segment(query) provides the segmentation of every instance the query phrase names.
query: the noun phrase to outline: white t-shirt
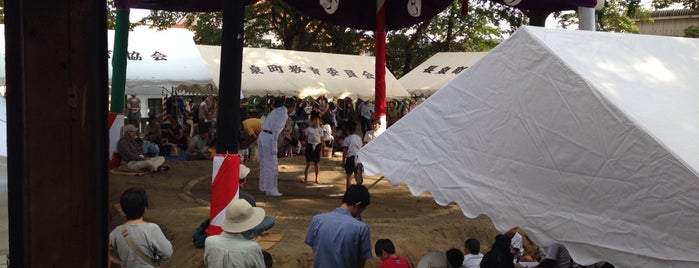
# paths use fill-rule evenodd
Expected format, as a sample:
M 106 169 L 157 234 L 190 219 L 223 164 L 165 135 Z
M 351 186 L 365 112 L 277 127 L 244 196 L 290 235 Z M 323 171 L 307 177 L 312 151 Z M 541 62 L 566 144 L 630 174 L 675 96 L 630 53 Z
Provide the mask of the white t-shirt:
M 322 126 L 323 132 L 323 136 L 324 140 L 331 140 L 335 137 L 332 136 L 332 129 L 330 125 L 329 124 L 325 124 Z
M 483 257 L 483 255 L 479 253 L 480 254 L 465 254 L 463 264 L 462 264 L 464 268 L 479 268 Z
M 373 130 L 368 130 L 363 139 L 364 143 L 368 143 L 377 137 L 378 137 L 378 132 L 377 132 Z
M 524 250 L 522 244 L 522 237 L 519 233 L 515 232 L 515 233 L 511 240 L 511 247 L 519 249 L 519 254 L 514 258 L 520 257 L 524 255 Z
M 343 147 L 347 147 L 347 152 L 346 157 L 348 157 L 356 155 L 363 145 L 362 139 L 356 134 L 352 134 L 348 136 L 343 140 Z
M 556 267 L 562 268 L 566 268 L 570 267 L 571 258 L 568 251 L 562 244 L 558 243 L 552 243 L 547 246 L 544 251 L 545 253 L 545 259 L 556 260 Z
M 315 127 L 309 127 L 304 130 L 304 134 L 307 138 L 307 143 L 313 145 L 319 144 L 321 142 L 321 138 L 323 135 L 323 129 L 319 127 L 313 128 Z

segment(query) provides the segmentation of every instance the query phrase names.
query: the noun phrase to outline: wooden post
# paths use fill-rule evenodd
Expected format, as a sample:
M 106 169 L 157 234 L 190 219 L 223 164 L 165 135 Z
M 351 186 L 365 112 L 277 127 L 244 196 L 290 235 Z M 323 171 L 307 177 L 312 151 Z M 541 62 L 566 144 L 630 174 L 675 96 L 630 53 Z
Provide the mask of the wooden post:
M 107 167 L 107 64 L 106 2 L 90 0 L 5 0 L 7 86 L 8 158 L 8 193 L 10 256 L 10 267 L 104 267 L 107 263 L 107 196 L 108 192 Z

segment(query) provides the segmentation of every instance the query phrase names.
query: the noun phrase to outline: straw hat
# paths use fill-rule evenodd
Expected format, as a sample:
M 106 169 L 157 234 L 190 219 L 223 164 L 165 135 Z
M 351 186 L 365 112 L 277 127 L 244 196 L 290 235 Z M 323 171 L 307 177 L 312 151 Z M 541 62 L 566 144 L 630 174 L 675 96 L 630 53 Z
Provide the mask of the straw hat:
M 443 268 L 448 267 L 446 256 L 444 253 L 436 251 L 432 251 L 434 252 L 430 252 L 421 258 L 421 259 L 417 265 L 417 268 Z
M 263 221 L 265 214 L 263 208 L 253 207 L 244 199 L 235 199 L 227 205 L 225 212 L 225 218 L 221 225 L 221 227 L 224 231 L 232 233 L 241 233 L 251 229 L 258 225 Z

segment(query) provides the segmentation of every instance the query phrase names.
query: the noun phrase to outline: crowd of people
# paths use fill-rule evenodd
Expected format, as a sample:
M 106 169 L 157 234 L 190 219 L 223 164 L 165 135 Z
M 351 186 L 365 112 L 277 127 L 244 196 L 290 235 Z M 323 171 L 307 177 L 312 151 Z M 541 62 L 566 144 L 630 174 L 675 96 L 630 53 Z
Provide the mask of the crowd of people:
M 314 183 L 319 183 L 319 159 L 327 146 L 330 152 L 342 151 L 342 163 L 346 176 L 346 189 L 340 205 L 332 211 L 315 215 L 310 221 L 304 242 L 312 248 L 314 267 L 364 267 L 365 261 L 376 255 L 381 261 L 379 268 L 411 267 L 410 261 L 396 252 L 396 246 L 389 238 L 377 239 L 372 252 L 369 225 L 363 222 L 361 215 L 371 203 L 371 196 L 367 187 L 362 184 L 362 167 L 356 156 L 359 149 L 378 136 L 381 122 L 373 116 L 373 103 L 359 100 L 356 105 L 346 99 L 338 100 L 337 104 L 321 97 L 317 99 L 280 98 L 270 103 L 270 111 L 260 118 L 255 110 L 249 111 L 244 100 L 240 108 L 246 110 L 240 124 L 240 149 L 245 151 L 243 162 L 259 161 L 259 190 L 271 197 L 282 196 L 278 184 L 278 157 L 302 154 L 305 158 L 304 183 L 309 183 L 309 170 L 313 165 Z M 169 168 L 165 163 L 164 155 L 176 155 L 180 149 L 188 160 L 212 159 L 213 153 L 209 150 L 215 138 L 216 119 L 214 113 L 216 105 L 206 96 L 195 109 L 191 104 L 180 101 L 181 97 L 171 97 L 161 120 L 150 119 L 141 138 L 138 134 L 141 127 L 134 113 L 141 109 L 139 100 L 132 96 L 127 105 L 128 123 L 123 129 L 124 133 L 118 144 L 118 151 L 129 169 L 162 172 Z M 261 249 L 259 244 L 251 240 L 274 226 L 274 218 L 266 214 L 263 208 L 257 207 L 253 196 L 240 187 L 239 198 L 230 202 L 226 208 L 221 234 L 205 237 L 204 263 L 209 267 L 269 267 L 273 265 L 271 255 Z M 548 244 L 541 252 L 524 253 L 522 234 L 517 226 L 497 235 L 489 251 L 482 255 L 480 241 L 474 238 L 466 239 L 463 249 L 453 248 L 445 252 L 430 252 L 418 261 L 417 267 L 493 267 L 555 267 L 566 268 L 577 267 L 565 247 L 559 243 Z M 143 217 L 149 202 L 144 189 L 130 187 L 121 195 L 120 204 L 127 221 L 113 230 L 109 237 L 109 249 L 110 263 L 119 263 L 124 267 L 154 267 L 163 258 L 169 258 L 173 253 L 172 246 L 157 224 L 143 221 Z M 244 185 L 250 169 L 240 163 L 240 185 Z M 389 114 L 397 107 L 395 102 L 388 105 L 387 119 L 389 126 L 398 119 Z M 413 98 L 406 109 L 415 109 Z M 614 267 L 607 263 L 600 263 L 599 267 Z M 357 133 L 359 121 L 362 133 Z

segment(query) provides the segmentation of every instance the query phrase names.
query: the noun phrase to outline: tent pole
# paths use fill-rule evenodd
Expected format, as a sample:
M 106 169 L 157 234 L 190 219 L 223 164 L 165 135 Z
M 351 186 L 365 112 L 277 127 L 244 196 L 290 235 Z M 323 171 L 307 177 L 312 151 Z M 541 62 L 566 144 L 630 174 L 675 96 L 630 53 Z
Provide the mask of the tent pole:
M 112 55 L 112 74 L 110 112 L 124 113 L 126 69 L 127 63 L 126 55 L 128 47 L 129 19 L 130 9 L 118 9 L 116 12 L 114 44 Z
M 238 153 L 239 134 L 240 122 L 240 101 L 243 46 L 243 30 L 245 8 L 244 1 L 223 1 L 223 21 L 220 72 L 217 124 L 216 145 L 216 152 L 220 154 L 227 153 Z
M 375 112 L 374 117 L 380 120 L 381 124 L 379 132 L 381 132 L 386 129 L 386 118 L 385 114 L 386 102 L 385 63 L 386 59 L 386 17 L 385 0 L 377 0 L 376 26 L 375 33 L 375 103 Z

